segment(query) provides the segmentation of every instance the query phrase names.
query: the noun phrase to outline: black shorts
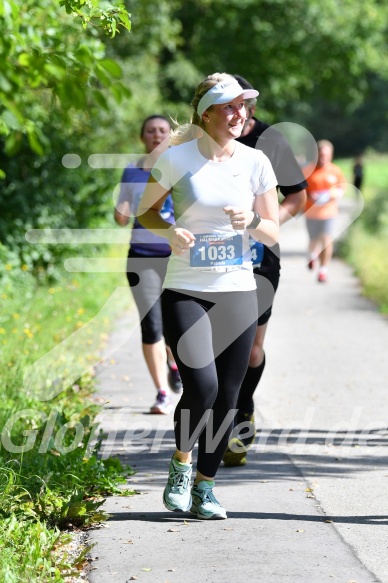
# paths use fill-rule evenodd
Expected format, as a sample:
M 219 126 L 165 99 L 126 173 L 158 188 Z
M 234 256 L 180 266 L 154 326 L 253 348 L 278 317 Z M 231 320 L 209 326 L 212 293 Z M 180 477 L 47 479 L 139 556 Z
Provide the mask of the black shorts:
M 259 315 L 257 325 L 260 326 L 266 324 L 270 318 L 272 311 L 272 307 L 275 294 L 278 287 L 280 276 L 280 266 L 278 267 L 262 267 L 254 268 L 254 272 L 256 283 L 257 296 Z
M 128 254 L 127 267 L 127 278 L 138 310 L 141 323 L 142 344 L 154 344 L 160 341 L 164 335 L 161 304 L 162 285 L 165 277 L 169 257 L 146 257 L 138 254 L 130 249 Z

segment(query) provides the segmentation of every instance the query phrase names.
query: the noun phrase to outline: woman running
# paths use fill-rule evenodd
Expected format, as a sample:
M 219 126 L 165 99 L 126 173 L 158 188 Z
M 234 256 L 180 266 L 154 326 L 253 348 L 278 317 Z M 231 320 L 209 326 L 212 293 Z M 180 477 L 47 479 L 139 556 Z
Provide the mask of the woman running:
M 170 387 L 174 392 L 181 393 L 181 382 L 177 366 L 169 348 L 164 342 L 161 303 L 162 284 L 166 273 L 167 263 L 171 250 L 165 239 L 154 235 L 144 230 L 136 217 L 139 202 L 150 175 L 150 167 L 167 145 L 167 140 L 171 129 L 169 121 L 162 115 L 151 115 L 145 119 L 141 127 L 140 136 L 145 148 L 146 154 L 135 164 L 131 164 L 125 169 L 121 182 L 119 199 L 113 216 L 120 226 L 128 225 L 131 215 L 135 217 L 133 222 L 127 268 L 127 277 L 139 314 L 141 322 L 142 347 L 145 360 L 157 392 L 156 400 L 149 411 L 154 414 L 169 414 L 172 410 Z M 174 222 L 173 207 L 171 197 L 167 197 L 161 210 L 162 217 L 170 223 Z M 168 367 L 166 367 L 166 349 Z
M 193 112 L 191 123 L 177 128 L 170 139 L 171 147 L 157 160 L 139 206 L 139 221 L 148 229 L 167 238 L 172 250 L 163 287 L 162 305 L 166 334 L 183 382 L 183 393 L 174 413 L 176 450 L 170 463 L 168 481 L 163 494 L 164 505 L 170 510 L 190 511 L 202 519 L 226 519 L 226 512 L 213 494 L 214 479 L 227 444 L 236 411 L 236 403 L 240 386 L 246 371 L 257 324 L 257 303 L 249 242 L 249 235 L 272 247 L 278 239 L 278 204 L 276 192 L 277 181 L 268 158 L 262 153 L 237 142 L 245 122 L 246 115 L 244 99 L 258 96 L 257 90 L 244 90 L 233 77 L 225 73 L 214 73 L 198 85 L 192 102 Z M 159 214 L 165 199 L 171 194 L 174 204 L 176 224 L 170 225 Z M 197 473 L 191 489 L 192 450 L 198 439 Z

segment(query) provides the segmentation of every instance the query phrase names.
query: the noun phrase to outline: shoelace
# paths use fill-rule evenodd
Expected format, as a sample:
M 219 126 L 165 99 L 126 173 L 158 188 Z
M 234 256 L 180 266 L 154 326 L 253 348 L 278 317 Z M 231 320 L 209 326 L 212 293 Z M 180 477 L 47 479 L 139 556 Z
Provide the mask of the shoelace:
M 220 506 L 219 502 L 218 502 L 213 493 L 212 488 L 210 488 L 205 490 L 199 491 L 203 503 L 207 502 L 208 501 L 216 505 Z M 197 492 L 196 493 L 198 496 Z
M 169 478 L 171 479 L 172 483 L 172 487 L 176 488 L 180 488 L 187 489 L 189 481 L 189 477 L 186 472 L 181 472 L 174 469 L 171 473 L 170 471 Z

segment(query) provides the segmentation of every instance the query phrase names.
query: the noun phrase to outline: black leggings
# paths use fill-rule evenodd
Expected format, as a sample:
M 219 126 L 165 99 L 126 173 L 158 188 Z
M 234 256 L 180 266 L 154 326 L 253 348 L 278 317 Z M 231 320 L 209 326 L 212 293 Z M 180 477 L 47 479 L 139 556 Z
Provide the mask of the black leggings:
M 162 296 L 162 309 L 166 336 L 178 367 L 183 385 L 183 393 L 174 413 L 176 446 L 179 451 L 187 452 L 192 450 L 199 435 L 197 467 L 198 471 L 208 477 L 214 477 L 221 462 L 233 424 L 239 390 L 246 371 L 257 324 L 257 300 L 255 291 L 237 292 L 194 292 L 190 290 L 165 290 Z

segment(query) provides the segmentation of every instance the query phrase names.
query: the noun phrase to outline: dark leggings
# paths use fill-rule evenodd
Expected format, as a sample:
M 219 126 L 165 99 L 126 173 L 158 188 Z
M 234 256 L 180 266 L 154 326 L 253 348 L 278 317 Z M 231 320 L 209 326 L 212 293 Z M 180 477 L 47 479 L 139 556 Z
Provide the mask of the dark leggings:
M 206 293 L 181 290 L 165 290 L 162 297 L 162 307 L 166 336 L 178 367 L 183 385 L 183 393 L 174 413 L 176 446 L 179 451 L 186 452 L 191 451 L 199 434 L 197 467 L 198 471 L 207 477 L 214 477 L 221 462 L 232 429 L 238 393 L 247 368 L 251 349 L 257 325 L 257 303 L 255 291 L 238 292 Z

